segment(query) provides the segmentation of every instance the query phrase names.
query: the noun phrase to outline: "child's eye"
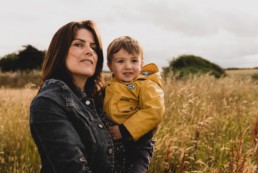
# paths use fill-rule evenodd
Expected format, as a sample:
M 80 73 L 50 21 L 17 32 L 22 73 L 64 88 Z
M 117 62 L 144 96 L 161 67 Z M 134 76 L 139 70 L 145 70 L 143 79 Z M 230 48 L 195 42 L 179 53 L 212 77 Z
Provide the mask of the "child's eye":
M 117 63 L 123 63 L 125 61 L 123 60 L 118 60 Z
M 139 61 L 137 60 L 132 60 L 133 63 L 137 63 Z

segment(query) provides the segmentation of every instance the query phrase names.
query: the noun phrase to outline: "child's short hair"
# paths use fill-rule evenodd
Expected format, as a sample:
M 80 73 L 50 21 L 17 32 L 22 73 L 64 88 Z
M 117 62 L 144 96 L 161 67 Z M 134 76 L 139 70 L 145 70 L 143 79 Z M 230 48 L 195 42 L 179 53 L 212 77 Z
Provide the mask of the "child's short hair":
M 116 53 L 122 49 L 126 50 L 129 54 L 139 54 L 142 58 L 143 60 L 143 50 L 141 46 L 138 41 L 129 36 L 123 36 L 115 39 L 110 43 L 107 49 L 107 62 L 110 63 L 111 63 L 113 56 Z

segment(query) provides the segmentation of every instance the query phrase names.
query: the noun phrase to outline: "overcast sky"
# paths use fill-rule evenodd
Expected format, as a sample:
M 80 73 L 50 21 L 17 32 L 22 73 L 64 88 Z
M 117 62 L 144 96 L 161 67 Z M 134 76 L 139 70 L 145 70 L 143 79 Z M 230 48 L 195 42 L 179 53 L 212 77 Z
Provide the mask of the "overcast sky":
M 258 0 L 89 0 L 44 0 L 39 1 L 35 0 L 9 0 L 1 3 L 0 10 L 0 57 L 10 53 L 22 50 L 24 45 L 30 44 L 40 50 L 46 50 L 54 33 L 62 26 L 71 21 L 78 21 L 86 19 L 91 19 L 96 22 L 102 37 L 105 55 L 106 49 L 109 43 L 115 38 L 119 36 L 128 35 L 133 37 L 141 43 L 144 49 L 145 57 L 145 63 L 155 62 L 160 68 L 167 66 L 169 61 L 183 54 L 191 54 L 202 57 L 225 68 L 232 67 L 258 67 L 258 14 L 257 10 L 258 4 Z

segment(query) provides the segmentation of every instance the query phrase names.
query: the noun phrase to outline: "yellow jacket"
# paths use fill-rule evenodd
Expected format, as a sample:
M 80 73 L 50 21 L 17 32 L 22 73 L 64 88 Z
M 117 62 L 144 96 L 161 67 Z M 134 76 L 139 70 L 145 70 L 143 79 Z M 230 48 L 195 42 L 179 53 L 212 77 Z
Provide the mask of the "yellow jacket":
M 124 83 L 119 81 L 115 78 L 108 82 L 107 82 L 106 86 L 104 104 L 104 110 L 107 115 L 115 122 L 119 124 L 123 124 L 129 132 L 135 141 L 136 141 L 145 134 L 153 129 L 158 126 L 164 114 L 165 109 L 164 102 L 164 94 L 162 88 L 162 83 L 160 75 L 157 73 L 155 73 L 148 76 L 141 75 L 130 83 Z M 153 63 L 151 65 L 143 67 L 143 71 L 145 68 L 145 72 L 156 72 L 157 68 L 153 71 Z M 148 71 L 151 69 L 152 71 Z

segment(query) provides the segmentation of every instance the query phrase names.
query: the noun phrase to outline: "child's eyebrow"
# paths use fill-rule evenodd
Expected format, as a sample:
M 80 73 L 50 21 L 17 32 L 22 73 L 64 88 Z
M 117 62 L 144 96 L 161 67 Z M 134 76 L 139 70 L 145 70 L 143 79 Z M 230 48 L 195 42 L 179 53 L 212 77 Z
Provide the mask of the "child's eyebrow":
M 123 57 L 115 57 L 114 60 L 118 60 L 125 59 Z

